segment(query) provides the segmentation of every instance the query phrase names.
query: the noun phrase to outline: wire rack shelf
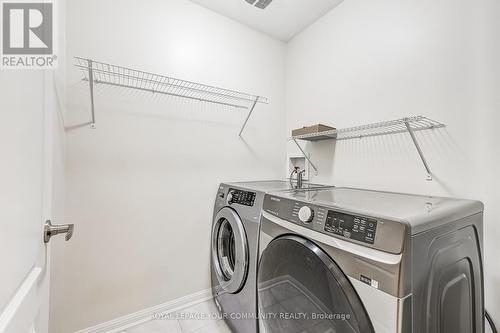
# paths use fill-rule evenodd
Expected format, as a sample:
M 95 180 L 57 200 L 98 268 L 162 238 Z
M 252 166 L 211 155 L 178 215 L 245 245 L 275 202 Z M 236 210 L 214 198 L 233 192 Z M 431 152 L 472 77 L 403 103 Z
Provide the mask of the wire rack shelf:
M 417 131 L 444 127 L 445 125 L 437 121 L 421 116 L 414 116 L 395 120 L 379 122 L 360 126 L 338 129 L 316 133 L 306 134 L 292 137 L 289 139 L 297 139 L 311 141 L 315 141 L 329 139 L 343 140 L 368 137 L 375 136 L 395 134 L 408 132 L 407 124 L 409 124 L 414 132 Z
M 202 102 L 212 103 L 236 108 L 247 109 L 249 112 L 239 133 L 240 136 L 257 103 L 269 104 L 269 100 L 265 97 L 199 83 L 130 68 L 79 57 L 75 57 L 75 66 L 82 71 L 83 76 L 82 80 L 89 82 L 92 115 L 91 126 L 95 129 L 94 86 L 100 84 L 133 89 L 149 92 L 196 100 Z
M 358 126 L 331 130 L 318 133 L 314 133 L 295 136 L 290 137 L 295 143 L 316 172 L 318 171 L 316 166 L 312 162 L 304 150 L 299 144 L 297 140 L 314 141 L 333 139 L 336 140 L 344 140 L 369 137 L 402 133 L 409 133 L 411 139 L 415 146 L 418 153 L 427 172 L 427 179 L 432 181 L 432 173 L 416 138 L 413 132 L 424 130 L 428 130 L 445 127 L 445 124 L 439 122 L 423 116 L 414 116 L 393 120 L 380 122 Z

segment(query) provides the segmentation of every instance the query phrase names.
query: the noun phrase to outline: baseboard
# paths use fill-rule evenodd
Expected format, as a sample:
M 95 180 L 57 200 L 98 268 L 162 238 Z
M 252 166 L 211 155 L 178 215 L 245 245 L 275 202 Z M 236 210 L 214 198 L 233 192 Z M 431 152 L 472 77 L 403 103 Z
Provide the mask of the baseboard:
M 213 297 L 211 289 L 206 289 L 168 302 L 117 318 L 107 322 L 103 323 L 75 332 L 76 333 L 113 333 L 118 332 L 136 325 L 150 321 L 152 318 L 153 314 L 160 313 L 167 313 L 174 312 L 210 299 Z

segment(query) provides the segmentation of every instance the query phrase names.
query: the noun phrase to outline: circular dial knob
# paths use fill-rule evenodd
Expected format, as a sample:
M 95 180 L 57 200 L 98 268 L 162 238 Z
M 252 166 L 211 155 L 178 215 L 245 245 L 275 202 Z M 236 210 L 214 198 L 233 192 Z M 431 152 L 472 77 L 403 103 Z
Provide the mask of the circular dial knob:
M 233 192 L 229 192 L 227 195 L 227 199 L 228 203 L 229 203 L 231 204 L 234 197 Z
M 314 212 L 310 207 L 306 206 L 302 206 L 299 211 L 298 214 L 300 221 L 305 222 L 303 223 L 308 223 L 312 221 L 314 216 Z

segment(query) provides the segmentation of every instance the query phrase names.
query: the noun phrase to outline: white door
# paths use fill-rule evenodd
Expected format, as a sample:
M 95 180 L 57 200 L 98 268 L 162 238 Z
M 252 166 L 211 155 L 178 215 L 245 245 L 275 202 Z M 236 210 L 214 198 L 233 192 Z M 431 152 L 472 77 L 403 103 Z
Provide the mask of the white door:
M 49 256 L 49 252 L 43 238 L 44 221 L 50 219 L 51 214 L 52 160 L 52 137 L 54 110 L 52 76 L 51 71 L 33 70 L 0 70 L 0 298 L 0 333 L 47 332 L 48 320 Z

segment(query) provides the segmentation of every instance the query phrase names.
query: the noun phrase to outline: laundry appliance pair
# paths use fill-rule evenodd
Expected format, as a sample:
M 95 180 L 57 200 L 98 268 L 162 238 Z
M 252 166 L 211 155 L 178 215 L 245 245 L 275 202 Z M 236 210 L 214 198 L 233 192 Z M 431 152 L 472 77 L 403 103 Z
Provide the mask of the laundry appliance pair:
M 476 201 L 413 195 L 346 188 L 324 187 L 301 190 L 261 191 L 234 184 L 221 184 L 216 202 L 212 235 L 212 279 L 215 300 L 227 317 L 226 321 L 235 333 L 335 332 L 384 333 L 482 333 L 484 328 L 483 272 L 482 263 L 482 227 L 483 205 Z M 258 317 L 248 318 L 251 313 L 259 313 Z

